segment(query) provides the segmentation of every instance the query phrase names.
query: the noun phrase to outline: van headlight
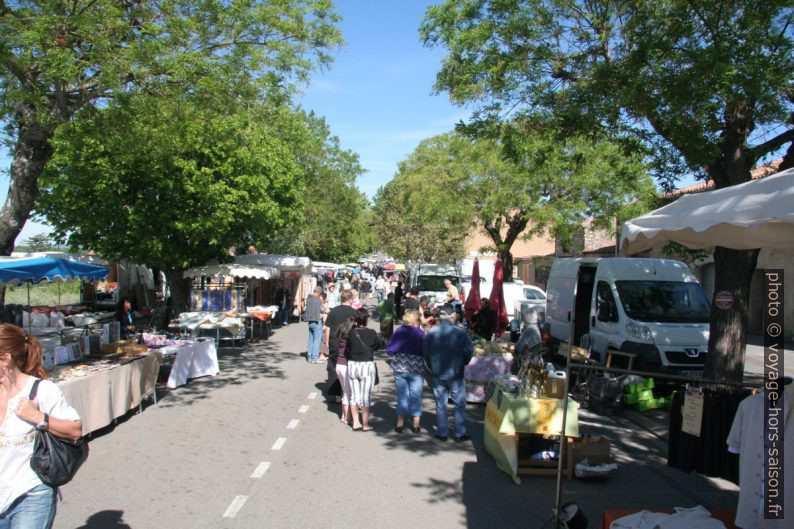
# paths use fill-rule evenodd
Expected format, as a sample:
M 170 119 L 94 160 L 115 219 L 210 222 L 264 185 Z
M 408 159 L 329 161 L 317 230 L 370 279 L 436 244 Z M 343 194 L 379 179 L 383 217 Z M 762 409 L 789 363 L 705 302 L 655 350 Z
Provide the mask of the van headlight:
M 631 322 L 629 322 L 626 326 L 627 333 L 631 336 L 639 340 L 647 342 L 652 342 L 652 335 L 650 330 L 647 326 L 641 325 Z

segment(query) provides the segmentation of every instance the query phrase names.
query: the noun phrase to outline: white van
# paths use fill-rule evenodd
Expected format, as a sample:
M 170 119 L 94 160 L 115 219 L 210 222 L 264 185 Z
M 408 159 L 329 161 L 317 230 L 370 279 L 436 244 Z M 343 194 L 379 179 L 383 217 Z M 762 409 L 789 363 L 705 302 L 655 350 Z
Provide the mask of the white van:
M 642 370 L 662 371 L 694 376 L 702 375 L 709 337 L 710 305 L 700 284 L 684 263 L 672 260 L 641 258 L 563 258 L 554 260 L 548 280 L 546 317 L 552 340 L 557 343 L 563 341 L 579 345 L 582 336 L 588 334 L 593 338 L 593 354 L 603 360 L 608 348 L 636 354 L 635 368 Z
M 446 302 L 447 290 L 444 284 L 444 279 L 448 279 L 461 291 L 461 285 L 460 276 L 456 267 L 451 265 L 429 264 L 416 264 L 411 267 L 409 281 L 408 290 L 415 288 L 419 288 L 419 296 L 428 296 L 432 306 L 441 305 Z

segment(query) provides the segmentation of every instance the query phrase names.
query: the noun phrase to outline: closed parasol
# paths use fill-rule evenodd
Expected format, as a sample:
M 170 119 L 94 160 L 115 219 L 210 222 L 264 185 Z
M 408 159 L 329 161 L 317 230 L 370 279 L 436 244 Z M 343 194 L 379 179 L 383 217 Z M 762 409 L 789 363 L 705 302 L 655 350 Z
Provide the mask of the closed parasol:
M 503 290 L 503 284 L 504 274 L 501 260 L 497 259 L 495 263 L 493 280 L 493 284 L 489 300 L 490 307 L 496 315 L 497 322 L 496 323 L 495 335 L 498 339 L 505 331 L 509 324 L 509 320 L 507 310 L 504 299 Z
M 466 297 L 464 308 L 464 316 L 466 320 L 471 321 L 475 312 L 480 309 L 480 293 L 479 286 L 480 282 L 479 265 L 479 261 L 475 258 L 472 270 L 471 283 L 470 292 L 465 293 Z

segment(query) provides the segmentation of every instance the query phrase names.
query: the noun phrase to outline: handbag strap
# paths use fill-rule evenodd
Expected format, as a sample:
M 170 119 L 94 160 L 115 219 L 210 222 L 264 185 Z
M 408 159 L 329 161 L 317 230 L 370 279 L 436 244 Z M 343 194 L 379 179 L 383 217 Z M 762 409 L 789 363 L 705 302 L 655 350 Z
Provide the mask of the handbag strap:
M 29 394 L 28 399 L 32 401 L 33 400 L 34 400 L 37 394 L 37 390 L 38 386 L 41 381 L 40 379 L 36 379 L 34 382 Z
M 371 349 L 360 337 L 357 329 L 353 329 L 355 335 L 359 342 L 364 346 L 365 350 L 370 353 L 374 352 Z

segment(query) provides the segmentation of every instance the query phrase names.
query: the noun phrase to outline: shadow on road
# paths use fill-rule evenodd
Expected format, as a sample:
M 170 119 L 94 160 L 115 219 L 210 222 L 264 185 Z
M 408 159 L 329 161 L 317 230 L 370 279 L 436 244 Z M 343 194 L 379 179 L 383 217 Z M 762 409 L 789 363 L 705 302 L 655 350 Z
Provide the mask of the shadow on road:
M 461 475 L 447 479 L 431 478 L 424 482 L 416 482 L 411 485 L 426 492 L 428 505 L 448 502 L 463 503 L 466 509 L 465 524 L 470 528 L 505 526 L 540 527 L 548 520 L 555 502 L 556 476 L 521 476 L 521 484 L 515 484 L 508 475 L 499 470 L 484 445 L 484 405 L 470 404 L 467 408 L 467 424 L 472 440 L 466 443 L 442 442 L 435 439 L 435 404 L 430 391 L 425 386 L 422 433 L 416 436 L 405 429 L 400 435 L 393 431 L 396 418 L 394 406 L 396 399 L 391 371 L 379 361 L 381 380 L 372 410 L 374 418 L 373 423 L 378 440 L 387 450 L 406 450 L 420 457 L 444 457 L 445 453 L 460 451 L 472 452 L 477 461 L 464 462 Z M 667 442 L 660 432 L 666 430 L 666 425 L 651 431 L 622 416 L 606 417 L 581 409 L 579 415 L 579 435 L 603 435 L 610 439 L 613 460 L 619 464 L 618 471 L 605 481 L 598 482 L 562 479 L 562 503 L 576 501 L 590 521 L 591 527 L 597 527 L 604 508 L 662 508 L 703 506 L 710 509 L 734 509 L 739 495 L 732 484 L 718 480 L 713 481 L 699 474 L 689 474 L 667 466 Z M 329 409 L 337 410 L 338 406 L 329 405 Z
M 123 521 L 123 511 L 115 510 L 108 510 L 104 511 L 101 511 L 90 516 L 86 521 L 85 525 L 80 526 L 76 529 L 132 529 L 131 526 Z
M 183 406 L 207 399 L 214 390 L 229 385 L 242 385 L 250 381 L 262 378 L 275 378 L 282 379 L 286 378 L 285 372 L 281 366 L 284 362 L 294 361 L 295 353 L 284 351 L 280 344 L 269 341 L 250 344 L 242 347 L 222 347 L 218 349 L 219 374 L 215 376 L 192 379 L 186 385 L 164 391 L 162 395 L 158 392 L 158 406 L 163 407 Z

